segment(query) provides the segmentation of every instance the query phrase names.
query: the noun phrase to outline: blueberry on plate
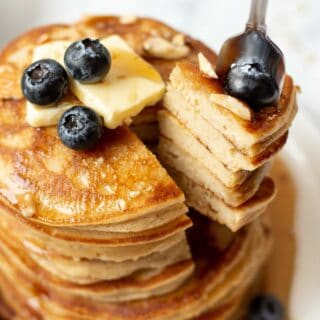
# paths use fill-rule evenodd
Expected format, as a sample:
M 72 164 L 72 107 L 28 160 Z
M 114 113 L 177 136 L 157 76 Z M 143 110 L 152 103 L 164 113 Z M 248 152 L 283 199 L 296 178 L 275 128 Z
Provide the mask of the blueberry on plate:
M 284 318 L 284 312 L 283 308 L 281 304 L 277 298 L 271 295 L 265 295 L 259 295 L 255 297 L 252 301 L 250 305 L 249 311 L 249 315 L 248 320 L 283 320 Z
M 72 43 L 67 49 L 65 53 L 64 60 L 65 65 L 70 75 L 76 80 L 83 83 L 96 83 L 102 80 L 106 76 L 110 69 L 111 65 L 111 57 L 109 52 L 106 47 L 101 44 L 99 40 L 95 40 L 87 38 L 82 40 Z
M 96 112 L 89 108 L 82 106 L 75 106 L 70 109 L 64 112 L 59 121 L 58 126 L 58 134 L 63 144 L 68 147 L 75 150 L 86 150 L 92 148 L 101 138 L 103 130 L 102 119 Z
M 52 59 L 44 59 L 35 62 L 25 69 L 21 81 L 21 85 L 22 91 L 26 99 L 35 104 L 42 105 L 47 105 L 52 104 L 56 102 L 62 98 L 66 92 L 68 88 L 68 76 L 66 70 L 56 61 Z

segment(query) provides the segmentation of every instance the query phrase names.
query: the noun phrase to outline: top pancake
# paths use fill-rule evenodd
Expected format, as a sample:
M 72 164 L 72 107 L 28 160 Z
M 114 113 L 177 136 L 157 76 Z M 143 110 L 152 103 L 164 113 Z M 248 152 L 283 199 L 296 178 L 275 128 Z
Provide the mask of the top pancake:
M 179 33 L 161 23 L 150 19 L 139 19 L 132 24 L 122 24 L 117 17 L 92 17 L 71 25 L 54 25 L 35 29 L 18 38 L 8 45 L 0 55 L 0 77 L 1 81 L 0 104 L 0 198 L 34 221 L 50 225 L 66 226 L 71 225 L 107 224 L 130 220 L 149 213 L 183 201 L 183 194 L 154 157 L 128 128 L 122 127 L 115 130 L 105 130 L 101 142 L 95 149 L 88 152 L 76 152 L 65 147 L 57 136 L 56 127 L 37 129 L 29 127 L 25 119 L 25 102 L 20 89 L 20 78 L 25 67 L 31 63 L 32 51 L 35 46 L 53 40 L 74 40 L 86 37 L 101 38 L 113 34 L 121 35 L 139 54 L 143 52 L 143 41 L 152 35 L 158 34 L 169 39 Z M 190 45 L 190 54 L 182 60 L 194 61 L 199 50 L 206 52 L 210 59 L 215 60 L 215 54 L 197 41 L 187 38 Z M 166 80 L 176 61 L 149 58 L 149 61 L 158 69 Z
M 255 111 L 246 104 L 246 108 L 250 110 L 251 116 L 251 120 L 246 120 L 240 117 L 235 113 L 222 106 L 223 104 L 219 95 L 225 97 L 223 89 L 218 79 L 210 79 L 204 76 L 196 64 L 189 62 L 183 62 L 177 64 L 170 76 L 170 83 L 168 87 L 168 91 L 174 90 L 180 93 L 188 103 L 190 103 L 194 108 L 198 108 L 197 112 L 213 127 L 218 131 L 240 151 L 249 156 L 256 156 L 286 132 L 296 113 L 296 95 L 297 89 L 294 84 L 292 78 L 288 75 L 285 76 L 280 97 L 276 105 L 267 106 Z M 212 95 L 218 95 L 219 99 L 215 97 L 214 103 L 212 100 Z M 228 102 L 228 106 L 233 105 L 234 102 Z

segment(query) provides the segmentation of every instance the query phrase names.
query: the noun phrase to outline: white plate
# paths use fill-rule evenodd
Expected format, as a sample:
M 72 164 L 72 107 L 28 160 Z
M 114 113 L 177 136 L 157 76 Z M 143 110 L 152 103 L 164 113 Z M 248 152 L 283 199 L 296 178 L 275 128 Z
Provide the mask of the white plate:
M 320 187 L 320 131 L 317 129 L 313 120 L 309 114 L 300 110 L 293 127 L 290 133 L 289 140 L 282 154 L 284 159 L 289 167 L 297 188 L 296 211 L 295 230 L 297 245 L 294 279 L 291 293 L 290 306 L 290 312 L 293 320 L 320 320 L 320 256 L 319 252 L 320 244 L 320 214 L 319 209 Z

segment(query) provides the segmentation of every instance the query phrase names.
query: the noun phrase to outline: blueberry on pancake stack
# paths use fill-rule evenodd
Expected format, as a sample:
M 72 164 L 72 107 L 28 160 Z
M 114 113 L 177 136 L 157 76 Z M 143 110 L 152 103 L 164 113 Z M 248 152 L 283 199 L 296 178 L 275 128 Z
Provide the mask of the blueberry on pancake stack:
M 210 63 L 215 64 L 215 53 L 199 42 L 155 20 L 143 18 L 103 16 L 86 18 L 73 25 L 56 25 L 35 29 L 14 40 L 0 55 L 0 314 L 5 319 L 113 319 L 122 320 L 235 319 L 242 315 L 243 307 L 252 294 L 253 283 L 270 248 L 271 236 L 267 219 L 258 216 L 274 195 L 273 181 L 264 177 L 269 165 L 265 163 L 285 142 L 287 128 L 283 119 L 293 117 L 294 104 L 287 112 L 293 89 L 291 78 L 287 77 L 283 97 L 283 112 L 279 112 L 279 118 L 267 114 L 258 121 L 245 120 L 231 110 L 235 100 L 223 94 L 214 80 L 207 79 L 198 68 L 198 55 L 202 53 Z M 227 118 L 219 117 L 226 131 L 231 123 L 240 151 L 215 126 L 217 108 Z M 154 146 L 158 141 L 157 119 L 158 111 L 160 123 L 160 144 L 158 150 L 165 169 L 143 143 Z M 208 108 L 207 96 L 223 99 L 223 106 Z M 92 58 L 98 65 L 106 63 L 103 72 L 96 72 L 93 64 L 85 65 Z M 42 84 L 56 82 L 57 95 Z M 168 81 L 171 74 L 163 111 L 164 81 Z M 183 191 L 191 208 L 188 217 Z M 211 147 L 218 150 L 225 158 L 213 154 Z M 20 80 L 23 74 L 23 84 L 21 93 Z M 68 73 L 67 79 L 60 67 Z

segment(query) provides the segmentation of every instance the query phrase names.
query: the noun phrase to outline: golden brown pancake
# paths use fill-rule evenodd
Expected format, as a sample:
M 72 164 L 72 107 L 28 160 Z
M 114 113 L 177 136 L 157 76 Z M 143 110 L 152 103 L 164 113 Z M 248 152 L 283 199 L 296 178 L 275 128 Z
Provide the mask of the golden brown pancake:
M 194 182 L 182 173 L 170 168 L 168 168 L 171 175 L 182 189 L 186 191 L 187 205 L 193 208 L 221 224 L 228 226 L 234 232 L 253 221 L 262 214 L 273 200 L 276 193 L 274 182 L 269 177 L 264 178 L 257 191 L 248 201 L 235 208 L 228 205 L 223 201 L 217 198 L 212 192 L 201 185 Z
M 252 157 L 258 154 L 262 151 L 259 143 L 263 142 L 272 137 L 268 144 L 270 144 L 280 136 L 275 134 L 285 125 L 291 123 L 290 118 L 295 105 L 295 100 L 297 89 L 294 85 L 293 80 L 289 75 L 286 75 L 279 100 L 276 105 L 265 107 L 258 111 L 250 110 L 252 114 L 250 120 L 245 120 L 221 105 L 218 98 L 212 102 L 210 95 L 220 94 L 225 95 L 222 87 L 218 79 L 209 79 L 202 74 L 198 65 L 190 62 L 183 62 L 177 64 L 170 76 L 170 83 L 169 90 L 174 90 L 181 94 L 186 101 L 192 105 L 211 125 L 227 139 L 239 150 L 247 155 Z M 265 149 L 269 145 L 263 144 Z M 183 108 L 180 113 L 183 113 Z M 167 105 L 166 107 L 172 107 Z
M 204 163 L 201 158 L 196 158 L 196 156 L 191 149 L 185 148 L 180 143 L 180 145 L 163 137 L 160 137 L 160 142 L 158 147 L 159 157 L 165 167 L 173 168 L 177 171 L 184 173 L 188 177 L 197 184 L 200 184 L 215 194 L 215 196 L 223 201 L 232 207 L 238 207 L 250 199 L 257 191 L 265 175 L 268 173 L 270 165 L 267 164 L 252 172 L 250 172 L 242 184 L 230 188 L 225 186 L 212 172 Z
M 275 105 L 264 107 L 259 110 L 252 108 L 247 104 L 225 93 L 219 79 L 208 78 L 201 69 L 201 65 L 188 61 L 178 63 L 170 75 L 164 100 L 164 110 L 158 112 L 159 127 L 160 135 L 157 151 L 163 165 L 174 172 L 175 179 L 186 195 L 187 203 L 200 212 L 227 226 L 233 230 L 237 230 L 264 212 L 267 204 L 274 198 L 275 190 L 273 183 L 269 184 L 269 188 L 259 188 L 265 182 L 264 178 L 268 173 L 271 159 L 277 154 L 286 143 L 288 135 L 288 130 L 297 113 L 296 96 L 297 89 L 294 85 L 291 77 L 286 74 L 279 100 Z M 260 196 L 263 190 L 265 195 Z

